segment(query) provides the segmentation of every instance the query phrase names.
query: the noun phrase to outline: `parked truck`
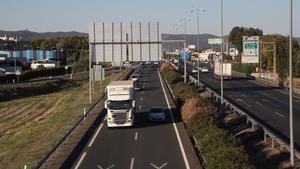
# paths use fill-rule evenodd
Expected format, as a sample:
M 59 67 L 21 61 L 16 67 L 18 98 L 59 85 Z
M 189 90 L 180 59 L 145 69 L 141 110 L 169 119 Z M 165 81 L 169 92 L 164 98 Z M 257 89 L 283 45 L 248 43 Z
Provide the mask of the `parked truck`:
M 130 80 L 124 80 L 120 81 L 112 81 L 106 88 L 107 95 L 107 99 L 105 102 L 105 107 L 107 110 L 107 123 L 108 127 L 119 127 L 132 126 L 134 125 L 135 111 L 135 101 L 133 96 L 134 88 L 133 89 L 134 82 Z
M 232 64 L 230 63 L 225 63 L 224 61 L 223 66 L 223 79 L 226 79 L 231 80 L 232 76 Z M 213 73 L 214 78 L 219 79 L 221 79 L 221 62 L 217 61 L 215 61 L 214 66 L 214 75 Z

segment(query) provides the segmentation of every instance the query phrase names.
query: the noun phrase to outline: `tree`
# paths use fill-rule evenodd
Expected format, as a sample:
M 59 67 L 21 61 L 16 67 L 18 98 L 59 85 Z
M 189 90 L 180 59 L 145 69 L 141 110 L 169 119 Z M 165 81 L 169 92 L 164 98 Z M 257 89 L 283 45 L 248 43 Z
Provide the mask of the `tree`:
M 239 52 L 239 56 L 243 51 L 243 46 L 242 44 L 243 36 L 263 36 L 263 31 L 261 29 L 255 28 L 248 28 L 235 26 L 231 31 L 229 37 L 229 41 L 232 42 L 233 45 L 235 45 L 235 47 Z

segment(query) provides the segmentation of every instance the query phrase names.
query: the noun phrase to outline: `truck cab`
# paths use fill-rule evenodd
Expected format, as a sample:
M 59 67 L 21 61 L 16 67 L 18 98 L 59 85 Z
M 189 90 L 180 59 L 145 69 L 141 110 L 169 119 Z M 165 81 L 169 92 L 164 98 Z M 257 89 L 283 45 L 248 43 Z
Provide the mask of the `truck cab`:
M 107 95 L 107 99 L 104 104 L 105 104 L 105 108 L 107 109 L 107 123 L 108 127 L 121 127 L 132 126 L 134 125 L 135 113 L 135 101 L 133 98 L 133 91 L 134 93 L 133 85 L 133 81 L 129 80 L 124 80 L 126 81 L 113 81 L 106 87 Z

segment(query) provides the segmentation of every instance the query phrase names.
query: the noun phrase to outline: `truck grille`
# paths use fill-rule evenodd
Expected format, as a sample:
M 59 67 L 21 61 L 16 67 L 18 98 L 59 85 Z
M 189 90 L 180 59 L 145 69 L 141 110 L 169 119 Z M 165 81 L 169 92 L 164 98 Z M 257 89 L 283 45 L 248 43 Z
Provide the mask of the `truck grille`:
M 125 112 L 121 112 L 123 113 L 112 113 L 112 115 L 113 119 L 116 124 L 123 124 L 127 122 L 127 113 Z

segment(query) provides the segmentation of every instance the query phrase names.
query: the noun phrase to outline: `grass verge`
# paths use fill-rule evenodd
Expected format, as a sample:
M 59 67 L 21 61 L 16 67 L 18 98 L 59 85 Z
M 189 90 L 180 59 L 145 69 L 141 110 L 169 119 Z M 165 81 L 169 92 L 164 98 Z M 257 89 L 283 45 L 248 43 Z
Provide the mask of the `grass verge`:
M 64 135 L 83 115 L 83 109 L 92 105 L 89 102 L 89 95 L 88 90 L 89 86 L 88 81 L 83 81 L 82 84 L 71 87 L 70 86 L 58 92 L 17 99 L 6 101 L 0 103 L 0 168 L 11 169 L 22 168 L 25 164 L 29 168 L 42 158 Z M 94 83 L 94 90 L 93 101 L 99 98 L 105 86 L 112 80 L 116 80 L 122 73 L 114 73 L 106 77 L 102 84 L 99 82 Z

